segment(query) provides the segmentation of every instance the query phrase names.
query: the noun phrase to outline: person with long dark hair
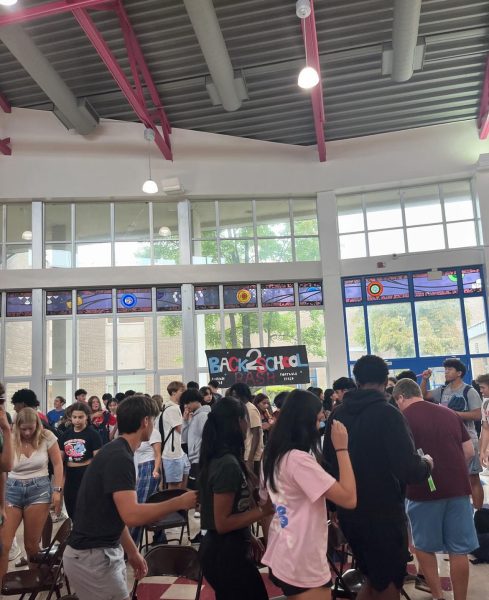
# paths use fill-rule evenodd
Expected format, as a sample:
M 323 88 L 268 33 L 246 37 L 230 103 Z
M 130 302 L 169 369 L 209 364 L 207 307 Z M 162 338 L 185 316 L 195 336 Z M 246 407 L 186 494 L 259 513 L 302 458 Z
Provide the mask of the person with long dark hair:
M 253 499 L 251 477 L 244 461 L 244 441 L 248 425 L 245 405 L 235 398 L 225 397 L 215 404 L 209 414 L 203 430 L 199 468 L 199 482 L 201 509 L 201 528 L 207 531 L 200 548 L 202 567 L 205 578 L 214 589 L 217 600 L 267 600 L 268 594 L 255 562 L 262 549 L 257 541 L 251 534 L 250 525 L 273 514 L 274 510 L 269 498 L 259 507 Z
M 275 507 L 275 513 L 269 526 L 267 549 L 261 561 L 270 568 L 270 579 L 280 587 L 287 597 L 315 600 L 325 600 L 330 598 L 331 575 L 326 555 L 328 534 L 326 498 L 348 510 L 356 507 L 356 485 L 348 450 L 348 435 L 345 427 L 339 422 L 333 422 L 331 438 L 338 458 L 339 468 L 339 482 L 321 467 L 322 461 L 319 430 L 323 412 L 321 400 L 312 392 L 294 389 L 289 395 L 270 437 L 264 453 L 262 494 L 269 495 Z

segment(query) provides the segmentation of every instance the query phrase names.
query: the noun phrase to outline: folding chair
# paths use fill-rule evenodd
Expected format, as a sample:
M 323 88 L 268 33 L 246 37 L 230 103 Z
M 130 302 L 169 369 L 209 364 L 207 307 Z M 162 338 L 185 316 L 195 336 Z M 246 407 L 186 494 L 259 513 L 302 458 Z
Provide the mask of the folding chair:
M 199 600 L 202 586 L 203 576 L 200 564 L 197 550 L 191 546 L 160 545 L 153 548 L 144 556 L 148 567 L 147 577 L 158 576 L 166 576 L 183 577 L 197 582 L 195 600 Z M 137 600 L 137 589 L 140 582 L 135 581 L 132 592 L 131 600 Z
M 188 515 L 188 511 L 182 509 L 167 516 L 157 522 L 143 526 L 143 534 L 140 543 L 140 551 L 149 547 L 148 531 L 155 535 L 166 530 L 176 528 L 181 528 L 180 537 L 168 541 L 177 541 L 181 546 L 185 527 L 187 531 L 188 538 L 190 539 L 190 531 Z M 158 503 L 175 498 L 187 492 L 187 490 L 177 489 L 167 490 L 157 492 L 148 498 L 147 503 Z M 144 545 L 143 543 L 144 536 Z
M 61 590 L 66 582 L 69 594 L 70 590 L 62 568 L 62 558 L 71 529 L 71 520 L 67 519 L 62 525 L 53 539 L 50 546 L 36 556 L 36 561 L 39 565 L 39 568 L 9 572 L 3 577 L 1 592 L 2 596 L 20 596 L 19 600 L 23 600 L 27 595 L 29 600 L 34 600 L 41 592 L 49 592 L 45 600 L 50 600 L 55 593 L 57 598 L 61 598 Z

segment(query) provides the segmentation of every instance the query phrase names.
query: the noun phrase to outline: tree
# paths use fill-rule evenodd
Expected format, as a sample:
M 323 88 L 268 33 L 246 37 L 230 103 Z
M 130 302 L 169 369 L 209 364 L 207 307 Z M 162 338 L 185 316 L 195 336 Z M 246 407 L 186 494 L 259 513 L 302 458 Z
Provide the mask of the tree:
M 446 299 L 442 300 L 419 301 L 415 303 L 416 309 L 416 321 L 420 354 L 424 356 L 441 356 L 449 354 L 465 354 L 461 320 L 459 299 Z M 368 309 L 368 321 L 371 351 L 386 358 L 415 357 L 414 338 L 411 311 L 411 303 L 393 303 L 395 304 L 370 305 Z M 351 346 L 358 346 L 362 351 L 366 351 L 365 331 L 362 307 L 351 307 L 348 322 L 348 334 Z

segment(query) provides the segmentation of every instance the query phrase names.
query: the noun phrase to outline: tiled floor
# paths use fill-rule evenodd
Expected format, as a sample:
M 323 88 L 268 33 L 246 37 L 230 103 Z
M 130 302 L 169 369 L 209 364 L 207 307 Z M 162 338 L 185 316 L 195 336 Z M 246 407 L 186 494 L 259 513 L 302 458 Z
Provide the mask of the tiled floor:
M 153 582 L 156 584 L 154 589 L 148 588 L 145 595 L 140 595 L 139 600 L 187 600 L 195 597 L 195 589 L 191 582 L 165 578 L 159 578 Z M 470 572 L 469 592 L 467 600 L 489 600 L 489 563 L 479 565 L 471 565 Z M 414 583 L 408 583 L 405 589 L 411 600 L 431 600 L 431 595 L 414 589 Z M 440 573 L 445 584 L 449 584 L 448 575 L 448 563 L 441 554 L 438 558 Z M 486 504 L 489 505 L 489 477 L 483 477 Z M 191 537 L 196 534 L 199 526 L 198 522 L 191 517 Z M 202 595 L 202 600 L 211 600 L 213 595 L 210 589 L 206 589 Z M 453 600 L 453 594 L 449 590 L 445 594 L 445 600 Z M 130 589 L 132 588 L 133 578 L 131 572 L 128 577 Z M 20 530 L 18 540 L 22 548 L 22 533 Z M 45 595 L 39 597 L 39 600 L 43 600 Z M 184 544 L 187 539 L 184 535 Z M 14 565 L 10 563 L 10 569 Z

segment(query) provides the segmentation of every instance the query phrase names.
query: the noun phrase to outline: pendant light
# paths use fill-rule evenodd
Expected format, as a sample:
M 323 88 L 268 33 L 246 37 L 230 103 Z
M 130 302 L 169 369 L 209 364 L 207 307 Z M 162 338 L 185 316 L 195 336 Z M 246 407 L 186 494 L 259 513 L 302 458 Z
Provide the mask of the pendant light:
M 154 194 L 158 192 L 158 187 L 156 182 L 152 179 L 151 166 L 151 148 L 150 144 L 154 142 L 155 138 L 154 131 L 150 128 L 146 128 L 144 131 L 144 137 L 148 144 L 148 156 L 149 178 L 142 184 L 142 191 L 147 194 Z

